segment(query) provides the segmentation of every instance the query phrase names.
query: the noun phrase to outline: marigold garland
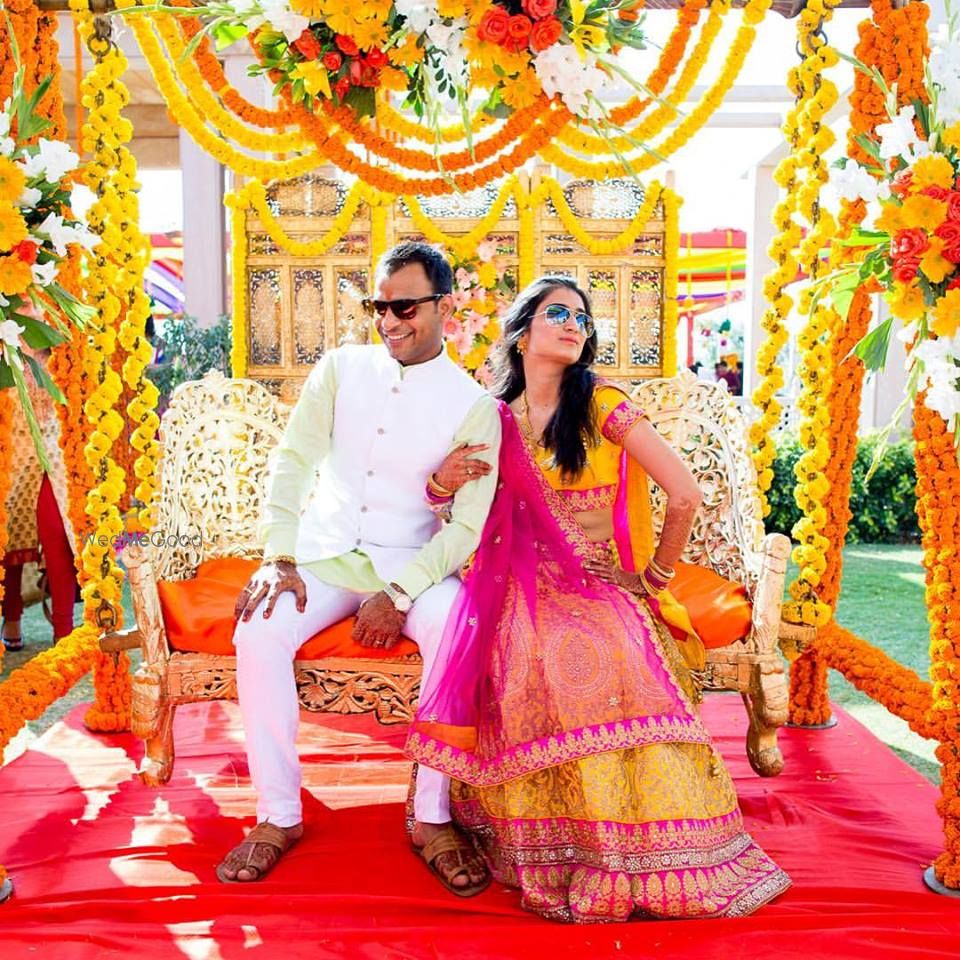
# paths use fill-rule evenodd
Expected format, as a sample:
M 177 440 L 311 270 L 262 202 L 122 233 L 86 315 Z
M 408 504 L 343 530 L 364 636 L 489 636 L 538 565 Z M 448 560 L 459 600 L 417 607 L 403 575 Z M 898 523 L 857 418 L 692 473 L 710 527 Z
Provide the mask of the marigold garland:
M 248 247 L 246 230 L 247 222 L 246 208 L 249 195 L 240 191 L 228 194 L 223 201 L 231 212 L 230 223 L 231 263 L 231 286 L 232 292 L 231 305 L 232 327 L 231 358 L 231 376 L 238 378 L 247 377 L 247 255 Z
M 844 544 L 850 516 L 849 495 L 857 442 L 856 431 L 848 428 L 851 416 L 859 409 L 864 373 L 863 363 L 849 356 L 853 345 L 867 332 L 871 313 L 868 290 L 857 291 L 844 322 L 831 308 L 826 314 L 830 330 L 829 368 L 832 372 L 831 385 L 826 399 L 829 453 L 825 473 L 829 488 L 822 503 L 825 517 L 822 533 L 827 542 L 818 592 L 820 601 L 833 609 L 840 594 Z M 873 2 L 874 23 L 867 19 L 859 25 L 860 40 L 854 54 L 865 64 L 878 67 L 891 87 L 896 82 L 901 105 L 924 95 L 922 61 L 926 48 L 925 22 L 929 12 L 925 4 L 914 3 L 893 12 L 888 2 Z M 791 665 L 791 722 L 807 724 L 825 722 L 830 715 L 826 663 L 816 648 Z M 873 81 L 857 70 L 851 98 L 851 121 L 848 137 L 848 154 L 855 157 L 862 149 L 855 139 L 861 134 L 872 133 L 878 124 L 887 121 L 886 106 Z M 863 219 L 865 209 L 862 202 L 842 204 L 840 236 L 844 236 Z M 834 246 L 831 255 L 851 253 Z
M 829 355 L 830 307 L 822 300 L 814 307 L 809 286 L 801 293 L 800 312 L 809 318 L 797 341 L 803 353 L 798 372 L 803 388 L 796 404 L 803 417 L 798 435 L 804 451 L 795 468 L 797 483 L 794 496 L 804 515 L 793 528 L 793 538 L 799 542 L 792 555 L 800 570 L 789 591 L 793 599 L 784 605 L 783 616 L 789 621 L 822 627 L 830 618 L 831 610 L 817 595 L 821 576 L 826 566 L 825 551 L 830 546 L 823 533 L 827 518 L 823 503 L 830 489 L 825 471 L 829 460 L 829 416 L 826 402 L 832 379 Z M 805 59 L 798 69 L 803 96 L 798 112 L 799 137 L 802 148 L 796 156 L 798 169 L 807 173 L 797 186 L 797 208 L 810 227 L 800 246 L 800 265 L 813 281 L 822 271 L 820 252 L 836 232 L 833 217 L 819 206 L 819 195 L 830 174 L 823 158 L 835 138 L 831 130 L 820 122 L 837 100 L 838 90 L 823 72 L 838 62 L 837 53 L 817 34 L 841 0 L 811 0 L 798 19 L 798 42 Z
M 942 795 L 937 805 L 944 822 L 945 848 L 933 863 L 936 876 L 943 885 L 960 890 L 960 671 L 957 666 L 960 661 L 960 470 L 953 441 L 942 418 L 919 399 L 914 410 L 914 435 L 916 443 L 917 485 L 917 510 L 921 531 L 927 587 L 926 595 L 931 631 L 930 647 L 932 699 L 926 718 L 929 725 L 940 732 L 941 742 L 935 753 L 941 764 Z
M 686 100 L 707 62 L 715 40 L 722 27 L 730 6 L 728 0 L 711 4 L 710 13 L 695 47 L 684 66 L 674 87 L 652 114 L 622 136 L 613 136 L 609 139 L 584 132 L 573 125 L 560 132 L 558 141 L 580 153 L 591 155 L 608 155 L 614 150 L 629 153 L 636 151 L 638 142 L 648 142 L 661 133 L 665 127 L 679 115 L 679 108 Z M 696 0 L 701 6 L 705 6 L 704 0 Z
M 668 158 L 685 144 L 700 129 L 720 106 L 739 74 L 756 37 L 756 25 L 762 20 L 770 6 L 772 0 L 750 0 L 743 12 L 743 22 L 731 46 L 719 76 L 697 105 L 668 137 L 640 155 L 628 158 L 626 163 L 621 159 L 596 163 L 581 160 L 552 145 L 541 151 L 542 158 L 576 176 L 601 180 L 643 172 L 661 162 L 661 158 Z
M 94 522 L 96 535 L 84 544 L 81 556 L 88 579 L 82 589 L 87 623 L 99 627 L 119 626 L 123 619 L 120 598 L 123 573 L 117 564 L 113 545 L 124 531 L 118 507 L 127 480 L 109 452 L 125 426 L 116 408 L 124 387 L 112 364 L 121 330 L 126 344 L 135 344 L 145 322 L 146 310 L 134 290 L 142 285 L 147 252 L 137 229 L 136 199 L 130 196 L 135 183 L 136 164 L 125 145 L 132 137 L 132 126 L 120 113 L 130 96 L 119 79 L 127 67 L 126 57 L 113 44 L 96 61 L 83 83 L 84 100 L 89 112 L 82 131 L 84 149 L 92 155 L 82 177 L 97 198 L 86 215 L 91 229 L 102 237 L 84 282 L 90 302 L 97 307 L 99 328 L 91 335 L 86 358 L 88 374 L 96 385 L 84 407 L 93 429 L 84 453 L 97 481 L 88 492 L 86 511 Z M 95 700 L 84 720 L 94 730 L 129 730 L 130 714 L 129 660 L 125 654 L 114 655 L 97 652 L 94 659 Z M 84 0 L 69 0 L 84 41 L 94 35 L 94 18 Z M 138 359 L 123 371 L 139 385 Z

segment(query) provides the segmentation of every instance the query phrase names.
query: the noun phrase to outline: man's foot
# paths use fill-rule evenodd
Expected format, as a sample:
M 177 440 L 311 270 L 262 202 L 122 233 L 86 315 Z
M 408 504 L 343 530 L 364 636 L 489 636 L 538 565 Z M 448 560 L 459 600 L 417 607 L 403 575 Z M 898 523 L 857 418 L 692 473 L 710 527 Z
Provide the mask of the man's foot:
M 263 878 L 277 863 L 286 851 L 296 843 L 303 835 L 303 823 L 287 828 L 281 828 L 264 821 L 252 829 L 245 840 L 228 853 L 216 870 L 217 878 L 226 883 L 241 882 L 254 882 Z
M 485 863 L 470 839 L 450 823 L 434 824 L 416 822 L 411 838 L 415 850 L 424 860 L 430 869 L 450 892 L 463 897 L 477 895 L 489 886 L 491 878 Z

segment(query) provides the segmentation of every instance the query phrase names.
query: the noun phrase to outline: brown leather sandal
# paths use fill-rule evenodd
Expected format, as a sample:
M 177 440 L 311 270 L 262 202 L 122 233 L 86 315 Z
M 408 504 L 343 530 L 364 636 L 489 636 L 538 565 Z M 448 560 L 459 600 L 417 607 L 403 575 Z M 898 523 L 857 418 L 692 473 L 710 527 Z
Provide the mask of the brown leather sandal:
M 217 878 L 224 883 L 251 883 L 259 881 L 274 868 L 284 854 L 296 843 L 299 838 L 291 838 L 284 829 L 264 821 L 255 826 L 243 841 L 228 854 L 216 869 Z M 234 853 L 241 853 L 246 846 L 246 860 L 237 868 L 237 872 L 247 870 L 255 874 L 251 879 L 243 880 L 236 877 L 230 878 L 224 872 L 227 862 Z M 278 851 L 263 869 L 252 862 L 257 846 L 265 846 Z
M 483 880 L 475 884 L 464 886 L 455 886 L 452 881 L 459 876 L 469 874 L 468 866 L 469 860 L 479 858 L 476 849 L 469 839 L 456 831 L 452 824 L 422 847 L 414 845 L 413 849 L 424 861 L 432 872 L 449 892 L 461 897 L 472 897 L 482 892 L 490 885 L 491 879 L 489 871 Z M 459 863 L 451 870 L 443 872 L 437 867 L 437 861 L 443 853 L 456 853 Z

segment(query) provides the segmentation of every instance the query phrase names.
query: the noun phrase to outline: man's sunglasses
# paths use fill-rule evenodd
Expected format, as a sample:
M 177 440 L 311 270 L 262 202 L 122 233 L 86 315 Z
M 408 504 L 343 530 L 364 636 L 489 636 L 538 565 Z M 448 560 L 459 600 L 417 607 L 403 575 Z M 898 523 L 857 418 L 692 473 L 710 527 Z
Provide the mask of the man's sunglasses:
M 416 313 L 418 306 L 424 303 L 440 300 L 445 294 L 433 294 L 413 299 L 377 300 L 365 298 L 361 301 L 362 307 L 369 316 L 383 317 L 389 308 L 398 320 L 411 320 Z
M 563 326 L 572 316 L 578 328 L 587 339 L 595 333 L 595 323 L 592 317 L 584 311 L 573 311 L 568 307 L 562 304 L 550 304 L 541 312 L 548 324 L 552 326 Z

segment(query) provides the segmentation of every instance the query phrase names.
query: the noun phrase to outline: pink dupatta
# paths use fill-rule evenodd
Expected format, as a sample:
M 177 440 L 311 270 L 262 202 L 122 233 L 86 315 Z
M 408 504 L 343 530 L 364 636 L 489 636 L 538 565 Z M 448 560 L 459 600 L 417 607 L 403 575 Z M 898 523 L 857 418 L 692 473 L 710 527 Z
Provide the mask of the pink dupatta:
M 476 785 L 492 784 L 584 756 L 655 742 L 675 741 L 708 743 L 710 739 L 670 669 L 650 607 L 636 597 L 585 573 L 582 562 L 597 550 L 535 464 L 506 405 L 500 404 L 503 433 L 498 490 L 473 562 L 446 627 L 438 658 L 423 685 L 421 703 L 407 742 L 407 753 L 426 765 Z

